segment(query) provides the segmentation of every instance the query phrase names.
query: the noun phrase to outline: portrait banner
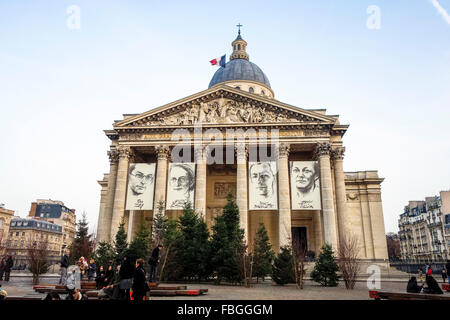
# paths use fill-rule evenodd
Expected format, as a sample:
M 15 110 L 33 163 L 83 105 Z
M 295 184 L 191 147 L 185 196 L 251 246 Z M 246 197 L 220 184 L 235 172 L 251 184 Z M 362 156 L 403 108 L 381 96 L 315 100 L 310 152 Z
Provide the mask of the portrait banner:
M 154 194 L 155 166 L 156 168 L 156 163 L 131 163 L 129 168 L 128 181 L 127 193 L 126 210 L 153 210 Z
M 293 210 L 321 210 L 320 185 L 319 174 L 320 174 L 318 162 L 316 161 L 291 161 L 290 166 L 291 201 Z
M 277 185 L 277 165 L 275 161 L 268 161 L 266 162 L 249 162 L 248 172 L 249 176 L 248 178 L 249 192 L 249 210 L 278 210 Z
M 166 209 L 178 210 L 182 210 L 187 202 L 191 202 L 190 203 L 193 209 L 194 205 L 195 176 L 195 163 L 170 163 L 169 168 L 167 186 L 167 194 Z

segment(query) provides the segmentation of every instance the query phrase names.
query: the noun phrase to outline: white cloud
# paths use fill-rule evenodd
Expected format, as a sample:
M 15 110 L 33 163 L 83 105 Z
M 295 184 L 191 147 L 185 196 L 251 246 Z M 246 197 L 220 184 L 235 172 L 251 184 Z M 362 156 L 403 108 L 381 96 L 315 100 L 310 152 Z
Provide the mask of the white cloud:
M 440 14 L 447 23 L 448 24 L 450 25 L 450 16 L 446 10 L 442 7 L 438 1 L 439 0 L 430 0 L 430 1 L 435 8 L 437 9 L 438 13 L 439 14 Z

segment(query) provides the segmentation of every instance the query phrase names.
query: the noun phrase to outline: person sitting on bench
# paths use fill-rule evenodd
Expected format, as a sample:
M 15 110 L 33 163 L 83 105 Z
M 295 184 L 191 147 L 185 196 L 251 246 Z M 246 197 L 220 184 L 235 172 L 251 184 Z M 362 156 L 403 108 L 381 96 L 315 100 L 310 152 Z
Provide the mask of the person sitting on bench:
M 436 280 L 431 276 L 427 275 L 426 278 L 427 288 L 424 288 L 424 293 L 433 294 L 443 294 L 443 292 L 439 286 Z
M 419 293 L 422 291 L 423 285 L 423 283 L 420 287 L 417 282 L 416 277 L 412 276 L 410 280 L 408 281 L 407 288 L 407 292 L 410 293 Z

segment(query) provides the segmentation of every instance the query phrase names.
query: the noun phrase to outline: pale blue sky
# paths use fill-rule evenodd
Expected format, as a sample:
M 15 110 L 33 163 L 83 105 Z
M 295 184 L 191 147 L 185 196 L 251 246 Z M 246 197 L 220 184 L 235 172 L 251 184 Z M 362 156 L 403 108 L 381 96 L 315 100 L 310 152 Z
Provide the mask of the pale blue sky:
M 261 67 L 268 77 L 278 100 L 303 108 L 326 108 L 329 114 L 339 114 L 342 123 L 351 125 L 343 140 L 347 149 L 344 165 L 346 171 L 377 169 L 384 180 L 382 192 L 386 231 L 397 231 L 397 219 L 407 201 L 437 194 L 441 190 L 450 188 L 449 149 L 450 128 L 450 26 L 429 0 L 277 1 L 105 1 L 82 0 L 62 1 L 0 1 L 0 111 L 0 201 L 23 216 L 27 215 L 31 202 L 39 198 L 60 199 L 79 213 L 86 211 L 92 226 L 96 225 L 101 187 L 96 183 L 109 168 L 107 153 L 109 142 L 102 130 L 111 128 L 113 120 L 122 119 L 122 114 L 142 112 L 205 89 L 216 70 L 208 61 L 225 53 L 229 56 L 238 21 L 243 24 L 242 35 L 247 40 L 250 59 Z M 381 30 L 367 29 L 367 7 L 375 4 L 381 9 Z M 67 27 L 67 7 L 75 4 L 81 8 L 81 29 L 72 30 Z M 450 0 L 439 0 L 440 6 L 450 12 Z

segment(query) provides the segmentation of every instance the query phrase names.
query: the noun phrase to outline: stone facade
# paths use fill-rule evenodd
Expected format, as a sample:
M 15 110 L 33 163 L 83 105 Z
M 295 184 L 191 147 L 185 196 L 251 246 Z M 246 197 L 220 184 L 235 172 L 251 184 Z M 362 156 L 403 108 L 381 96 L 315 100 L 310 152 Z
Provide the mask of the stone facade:
M 158 203 L 167 199 L 166 194 L 169 164 L 176 162 L 179 144 L 184 146 L 183 157 L 196 165 L 195 199 L 192 204 L 210 228 L 226 202 L 226 195 L 229 191 L 234 195 L 240 211 L 240 221 L 247 241 L 251 247 L 259 223 L 263 222 L 267 228 L 271 243 L 277 251 L 280 246 L 291 244 L 293 235 L 300 227 L 307 249 L 318 253 L 323 243 L 329 243 L 336 249 L 340 240 L 346 235 L 353 235 L 359 239 L 360 259 L 386 261 L 387 253 L 380 187 L 383 180 L 375 171 L 345 173 L 343 168 L 344 148 L 342 138 L 348 127 L 339 123 L 339 116 L 326 114 L 326 110 L 306 109 L 292 106 L 276 100 L 268 83 L 259 83 L 260 87 L 266 89 L 265 94 L 244 88 L 257 88 L 253 80 L 243 79 L 235 79 L 214 85 L 208 89 L 190 96 L 140 114 L 124 115 L 124 119 L 114 122 L 113 128 L 104 131 L 112 143 L 108 152 L 110 160 L 110 170 L 99 183 L 101 187 L 101 196 L 97 237 L 98 241 L 113 241 L 119 225 L 123 219 L 131 241 L 141 220 L 150 224 Z M 248 164 L 254 154 L 258 154 L 255 159 L 260 162 L 262 156 L 259 152 L 267 152 L 277 164 L 277 196 L 278 202 L 276 210 L 249 210 Z M 291 161 L 318 161 L 321 201 L 321 210 L 293 210 L 291 202 L 291 181 L 289 168 Z M 125 209 L 129 163 L 156 163 L 154 202 L 153 210 L 138 211 Z M 175 219 L 181 214 L 181 210 L 163 210 L 167 217 Z
M 62 227 L 62 238 L 61 251 L 65 248 L 69 247 L 72 243 L 75 237 L 76 233 L 76 218 L 75 209 L 70 209 L 64 205 L 63 201 L 57 201 L 48 199 L 37 199 L 37 201 L 32 203 L 29 213 L 29 217 L 35 219 L 43 220 L 52 223 L 56 224 Z
M 0 207 L 0 255 L 4 253 L 3 252 L 5 248 L 9 232 L 10 221 L 13 217 L 14 216 L 14 212 L 13 210 L 9 210 L 3 207 Z
M 31 250 L 32 246 L 37 246 L 37 242 L 45 243 L 49 254 L 48 256 L 50 264 L 54 264 L 59 262 L 61 254 L 61 248 L 63 244 L 63 238 L 62 227 L 56 224 L 45 221 L 41 221 L 36 219 L 27 219 L 15 218 L 11 220 L 8 240 L 7 241 L 7 252 L 14 256 L 14 266 L 18 266 L 25 267 L 28 263 L 28 250 Z
M 441 191 L 439 196 L 427 197 L 423 200 L 417 201 L 409 201 L 408 205 L 404 207 L 404 212 L 400 215 L 399 224 L 399 233 L 401 256 L 402 260 L 419 262 L 426 261 L 444 261 L 450 258 L 450 254 L 449 250 L 450 246 L 450 191 Z

